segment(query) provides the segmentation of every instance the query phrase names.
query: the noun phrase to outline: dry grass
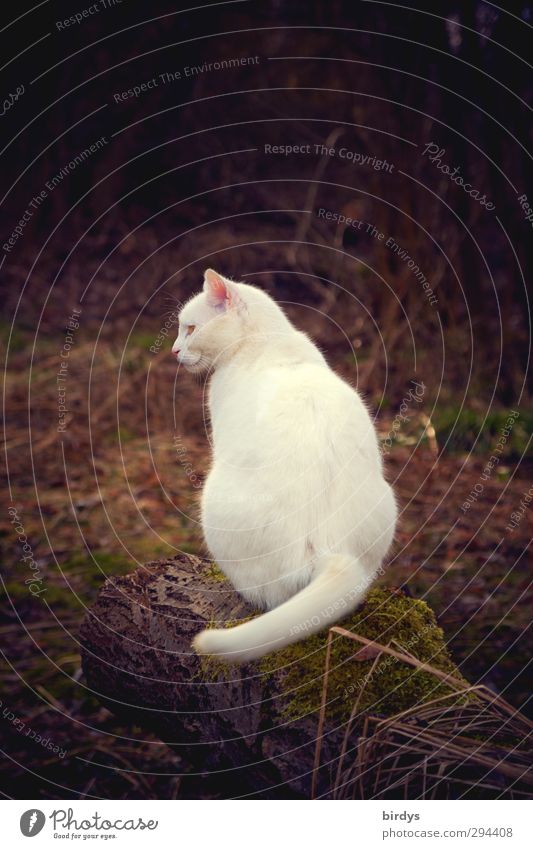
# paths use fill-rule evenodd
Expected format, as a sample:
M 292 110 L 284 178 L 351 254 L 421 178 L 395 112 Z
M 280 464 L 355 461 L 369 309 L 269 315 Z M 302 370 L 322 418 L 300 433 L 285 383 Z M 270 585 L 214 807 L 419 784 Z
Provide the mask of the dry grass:
M 323 795 L 336 799 L 382 799 L 533 798 L 533 722 L 484 686 L 470 686 L 463 680 L 452 677 L 406 653 L 367 639 L 338 627 L 330 629 L 324 673 L 323 696 L 319 718 L 312 794 L 315 799 L 328 694 L 330 648 L 334 634 L 362 644 L 364 648 L 354 656 L 354 660 L 374 658 L 374 663 L 367 674 L 366 685 L 370 682 L 380 657 L 387 655 L 415 668 L 433 674 L 436 682 L 444 680 L 454 691 L 387 718 L 359 714 L 359 706 L 364 697 L 364 686 L 358 694 L 348 721 L 330 792 Z M 364 718 L 363 729 L 356 734 L 354 728 Z

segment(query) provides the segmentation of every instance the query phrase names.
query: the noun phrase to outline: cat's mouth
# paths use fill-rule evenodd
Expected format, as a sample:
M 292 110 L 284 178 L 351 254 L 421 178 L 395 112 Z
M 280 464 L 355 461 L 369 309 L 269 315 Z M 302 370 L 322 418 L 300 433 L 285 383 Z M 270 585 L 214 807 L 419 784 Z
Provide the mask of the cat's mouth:
M 188 356 L 181 359 L 178 354 L 177 358 L 176 356 L 179 365 L 186 369 L 187 371 L 194 372 L 200 371 L 204 369 L 204 366 L 202 362 L 203 358 L 201 354 L 195 356 Z

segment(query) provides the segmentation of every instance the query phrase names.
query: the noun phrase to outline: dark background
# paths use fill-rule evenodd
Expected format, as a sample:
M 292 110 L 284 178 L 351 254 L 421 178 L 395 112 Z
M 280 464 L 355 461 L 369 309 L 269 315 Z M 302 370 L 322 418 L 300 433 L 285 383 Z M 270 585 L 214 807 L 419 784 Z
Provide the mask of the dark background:
M 431 601 L 464 674 L 488 685 L 528 712 L 531 580 L 526 561 L 530 509 L 510 531 L 509 525 L 530 485 L 530 316 L 527 287 L 533 271 L 532 229 L 517 199 L 525 193 L 533 205 L 531 138 L 533 3 L 435 2 L 412 6 L 374 2 L 229 2 L 182 12 L 171 3 L 144 4 L 121 0 L 60 31 L 55 23 L 92 5 L 46 2 L 33 11 L 23 5 L 3 11 L 1 99 L 23 85 L 24 93 L 1 116 L 2 245 L 7 241 L 30 202 L 60 170 L 103 135 L 105 143 L 50 191 L 10 251 L 1 250 L 6 378 L 6 496 L 19 515 L 47 592 L 31 598 L 9 513 L 2 517 L 5 665 L 0 732 L 4 740 L 3 793 L 19 798 L 216 796 L 220 790 L 206 779 L 186 777 L 187 763 L 138 729 L 122 728 L 84 686 L 76 630 L 103 580 L 159 555 L 201 548 L 194 489 L 183 456 L 201 481 L 209 462 L 202 410 L 202 385 L 177 372 L 170 354 L 176 305 L 199 288 L 206 266 L 266 288 L 319 344 L 333 366 L 367 397 L 385 439 L 413 379 L 425 384 L 423 406 L 412 410 L 394 438 L 387 465 L 403 508 L 390 579 Z M 82 309 L 68 361 L 67 428 L 59 434 L 56 374 L 72 309 Z M 459 172 L 496 207 L 490 212 L 458 187 L 422 153 L 430 141 L 444 150 L 441 161 Z M 390 171 L 314 154 L 314 144 L 347 149 L 391 163 Z M 466 511 L 460 509 L 480 479 L 513 409 L 519 414 L 495 467 Z M 437 300 L 432 306 L 411 269 L 383 243 L 392 236 L 428 279 Z M 384 234 L 384 239 L 318 217 L 319 208 L 362 220 Z M 258 63 L 185 76 L 185 67 L 257 55 Z M 17 730 L 10 714 L 67 752 L 62 758 Z M 312 154 L 265 154 L 264 145 L 308 144 Z M 155 78 L 159 85 L 118 103 L 114 95 Z M 182 79 L 162 84 L 159 75 L 178 71 Z M 150 352 L 167 321 L 169 338 Z

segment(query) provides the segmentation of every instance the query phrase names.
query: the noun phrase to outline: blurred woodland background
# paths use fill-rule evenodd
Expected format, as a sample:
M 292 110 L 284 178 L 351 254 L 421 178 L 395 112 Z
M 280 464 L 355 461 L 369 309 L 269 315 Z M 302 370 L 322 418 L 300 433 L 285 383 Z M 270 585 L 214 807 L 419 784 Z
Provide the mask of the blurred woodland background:
M 526 559 L 531 523 L 531 333 L 528 285 L 533 273 L 532 65 L 533 2 L 416 1 L 416 6 L 360 0 L 224 2 L 183 12 L 174 3 L 106 2 L 90 13 L 82 0 L 4 11 L 2 88 L 2 265 L 6 505 L 1 520 L 4 659 L 0 724 L 3 794 L 14 798 L 180 798 L 217 796 L 207 778 L 187 775 L 187 761 L 138 728 L 122 727 L 83 684 L 79 654 L 78 626 L 103 581 L 162 555 L 203 551 L 197 516 L 198 489 L 210 463 L 202 384 L 177 369 L 170 352 L 179 305 L 200 287 L 205 267 L 265 288 L 318 343 L 333 367 L 362 391 L 374 412 L 402 513 L 387 580 L 427 599 L 437 614 L 455 659 L 471 681 L 481 681 L 531 716 L 531 568 Z M 424 387 L 421 402 L 404 401 L 415 382 Z M 288 144 L 310 152 L 266 152 Z M 459 174 L 473 189 L 469 195 L 456 179 Z

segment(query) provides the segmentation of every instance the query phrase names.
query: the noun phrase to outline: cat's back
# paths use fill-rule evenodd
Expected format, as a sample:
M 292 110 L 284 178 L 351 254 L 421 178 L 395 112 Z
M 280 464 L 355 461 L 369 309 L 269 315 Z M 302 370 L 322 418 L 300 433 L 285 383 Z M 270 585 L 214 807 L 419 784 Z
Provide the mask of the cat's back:
M 220 383 L 214 387 L 212 417 L 215 454 L 218 448 L 227 456 L 255 458 L 253 465 L 272 462 L 276 458 L 291 456 L 294 461 L 298 457 L 304 461 L 319 454 L 323 457 L 326 446 L 339 454 L 352 453 L 356 445 L 366 454 L 374 455 L 376 443 L 374 429 L 367 410 L 358 393 L 332 371 L 318 350 L 315 355 L 272 360 L 265 358 L 228 372 Z
M 357 392 L 343 380 L 325 363 L 306 362 L 287 367 L 275 367 L 265 370 L 260 383 L 261 388 L 258 393 L 257 414 L 258 425 L 276 427 L 292 434 L 297 443 L 305 432 L 308 441 L 319 442 L 344 433 L 354 435 L 365 432 L 372 427 L 367 409 Z

